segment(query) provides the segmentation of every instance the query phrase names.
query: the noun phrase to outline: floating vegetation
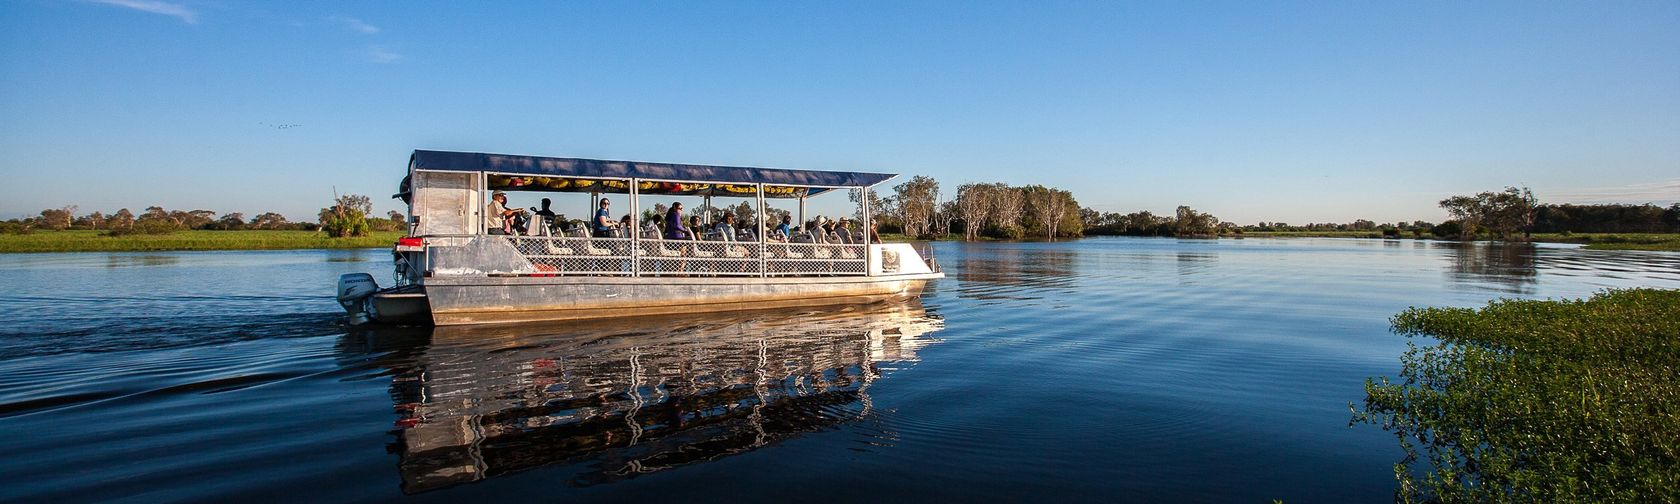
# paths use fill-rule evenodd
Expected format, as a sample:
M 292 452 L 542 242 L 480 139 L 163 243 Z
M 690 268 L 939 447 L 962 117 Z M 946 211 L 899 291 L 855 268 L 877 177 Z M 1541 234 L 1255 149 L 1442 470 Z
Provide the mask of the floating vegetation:
M 1376 424 L 1398 436 L 1406 457 L 1395 466 L 1397 501 L 1484 502 L 1671 502 L 1680 499 L 1680 290 L 1635 289 L 1606 291 L 1585 300 L 1546 301 L 1500 300 L 1480 310 L 1456 308 L 1412 308 L 1390 319 L 1395 332 L 1408 336 L 1432 336 L 1440 343 L 1424 347 L 1414 342 L 1401 358 L 1403 382 L 1368 378 L 1363 410 L 1351 405 L 1354 423 Z

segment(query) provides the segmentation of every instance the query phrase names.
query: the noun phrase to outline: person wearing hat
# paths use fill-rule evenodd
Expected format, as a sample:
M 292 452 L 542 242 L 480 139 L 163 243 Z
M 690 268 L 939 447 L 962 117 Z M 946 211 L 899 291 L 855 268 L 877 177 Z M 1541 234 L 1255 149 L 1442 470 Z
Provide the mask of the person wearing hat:
M 486 230 L 488 234 L 497 235 L 505 235 L 510 234 L 507 218 L 523 211 L 523 209 L 510 209 L 506 206 L 507 198 L 504 192 L 499 190 L 492 193 L 491 201 L 487 208 L 485 215 L 486 219 Z

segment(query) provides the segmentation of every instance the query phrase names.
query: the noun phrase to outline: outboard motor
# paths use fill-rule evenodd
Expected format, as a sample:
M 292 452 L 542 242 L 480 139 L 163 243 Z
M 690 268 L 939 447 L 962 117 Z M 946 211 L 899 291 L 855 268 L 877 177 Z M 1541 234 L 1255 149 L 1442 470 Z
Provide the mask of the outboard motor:
M 372 275 L 365 273 L 342 274 L 338 283 L 338 291 L 337 300 L 342 305 L 349 315 L 349 323 L 353 325 L 361 325 L 370 321 L 366 308 L 366 300 L 379 290 L 377 284 Z

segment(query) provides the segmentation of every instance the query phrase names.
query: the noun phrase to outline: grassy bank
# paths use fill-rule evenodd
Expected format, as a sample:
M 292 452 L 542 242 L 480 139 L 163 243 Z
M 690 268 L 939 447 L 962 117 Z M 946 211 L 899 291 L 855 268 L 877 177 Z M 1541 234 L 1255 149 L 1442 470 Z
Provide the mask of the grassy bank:
M 1536 242 L 1584 244 L 1586 249 L 1597 250 L 1645 250 L 1680 251 L 1680 234 L 1670 233 L 1538 233 L 1531 236 L 1531 240 Z M 1238 237 L 1261 238 L 1318 237 L 1341 238 L 1383 238 L 1379 231 L 1276 231 L 1274 232 L 1247 232 L 1242 235 L 1224 235 L 1228 238 Z M 1404 233 L 1402 238 L 1411 238 L 1410 233 Z
M 329 238 L 319 232 L 303 231 L 268 231 L 264 230 L 218 231 L 191 230 L 159 235 L 147 235 L 103 236 L 101 231 L 68 230 L 64 231 L 41 231 L 24 235 L 0 234 L 0 253 L 34 252 L 139 251 L 305 249 L 385 247 L 392 245 L 403 232 L 374 232 L 372 236 L 357 238 Z
M 1574 243 L 1585 244 L 1587 249 L 1600 250 L 1655 250 L 1680 251 L 1680 234 L 1666 233 L 1575 233 L 1571 234 L 1551 233 L 1533 234 L 1534 241 L 1560 243 Z
M 1454 502 L 1606 502 L 1671 501 L 1680 497 L 1680 380 L 1675 379 L 1680 353 L 1680 290 L 1635 289 L 1602 293 L 1584 301 L 1499 300 L 1482 309 L 1438 308 L 1410 309 L 1391 319 L 1395 333 L 1435 338 L 1417 342 L 1401 358 L 1403 380 L 1367 379 L 1364 408 L 1354 407 L 1354 422 L 1373 424 L 1395 433 L 1408 456 L 1394 467 L 1400 500 Z

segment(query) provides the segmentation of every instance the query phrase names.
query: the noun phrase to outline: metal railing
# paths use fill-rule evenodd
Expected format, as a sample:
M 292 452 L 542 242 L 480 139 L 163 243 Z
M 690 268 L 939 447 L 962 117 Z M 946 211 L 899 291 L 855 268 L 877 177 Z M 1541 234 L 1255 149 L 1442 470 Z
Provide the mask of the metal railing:
M 503 239 L 535 268 L 535 275 L 574 276 L 725 276 L 746 277 L 827 276 L 860 276 L 868 274 L 867 246 L 860 244 L 821 244 L 813 243 L 753 242 L 615 238 L 481 235 L 473 239 Z

